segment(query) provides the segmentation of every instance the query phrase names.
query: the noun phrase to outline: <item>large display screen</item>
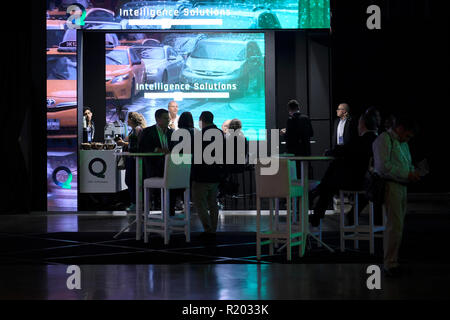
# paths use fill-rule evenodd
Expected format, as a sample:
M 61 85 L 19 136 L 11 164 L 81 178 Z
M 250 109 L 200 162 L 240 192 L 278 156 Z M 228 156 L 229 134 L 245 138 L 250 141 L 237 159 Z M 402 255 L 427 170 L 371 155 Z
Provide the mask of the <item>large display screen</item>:
M 330 28 L 330 0 L 189 0 L 167 1 L 129 1 L 111 0 L 97 1 L 93 0 L 89 1 L 59 0 L 61 1 L 47 1 L 48 7 L 47 17 L 56 20 L 67 20 L 67 7 L 77 3 L 87 10 L 80 24 L 87 28 L 99 26 L 110 29 L 184 29 L 209 30 L 213 29 L 232 30 L 265 29 L 289 29 Z M 109 27 L 104 27 L 107 22 Z
M 169 102 L 173 100 L 178 104 L 178 115 L 185 111 L 191 112 L 196 122 L 202 111 L 211 111 L 214 115 L 214 122 L 219 128 L 227 120 L 238 118 L 243 123 L 243 132 L 249 140 L 265 139 L 265 134 L 259 131 L 266 129 L 265 108 L 265 44 L 264 33 L 186 33 L 152 33 L 106 34 L 106 42 L 119 44 L 106 49 L 106 79 L 107 121 L 113 121 L 116 114 L 116 107 L 120 106 L 129 112 L 133 111 L 143 114 L 148 125 L 155 124 L 154 113 L 158 108 L 167 108 Z
M 76 28 L 114 30 L 168 30 L 168 34 L 117 34 L 118 41 L 106 58 L 107 78 L 112 77 L 107 85 L 108 120 L 113 119 L 117 105 L 125 106 L 128 111 L 143 112 L 149 125 L 154 124 L 154 110 L 159 107 L 166 107 L 169 100 L 177 100 L 180 113 L 189 110 L 197 121 L 201 110 L 213 111 L 218 127 L 225 120 L 236 118 L 242 119 L 245 134 L 251 139 L 265 138 L 249 131 L 265 128 L 264 55 L 264 34 L 232 33 L 218 34 L 219 30 L 242 30 L 330 28 L 330 0 L 220 0 L 140 1 L 106 0 L 47 0 L 46 22 L 47 30 L 47 149 L 48 211 L 76 211 L 78 175 L 77 168 L 77 101 L 76 54 L 71 26 Z M 116 82 L 125 83 L 113 69 L 132 58 L 142 62 L 129 67 L 141 72 L 124 90 L 117 90 Z M 80 19 L 72 19 L 70 8 L 73 4 L 81 6 L 84 12 Z M 172 29 L 193 30 L 188 33 L 170 33 Z M 127 54 L 117 53 L 120 46 Z M 218 30 L 216 34 L 200 30 Z

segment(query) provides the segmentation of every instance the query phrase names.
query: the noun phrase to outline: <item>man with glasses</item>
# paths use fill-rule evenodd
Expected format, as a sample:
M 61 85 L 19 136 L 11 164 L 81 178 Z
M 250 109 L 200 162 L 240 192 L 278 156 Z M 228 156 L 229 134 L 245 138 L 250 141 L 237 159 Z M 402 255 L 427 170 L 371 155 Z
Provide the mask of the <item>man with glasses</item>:
M 332 143 L 332 150 L 334 150 L 340 146 L 347 145 L 358 136 L 357 127 L 350 115 L 350 106 L 346 103 L 341 103 L 336 110 L 338 119 L 335 120 L 334 127 Z M 334 152 L 332 151 L 331 154 Z

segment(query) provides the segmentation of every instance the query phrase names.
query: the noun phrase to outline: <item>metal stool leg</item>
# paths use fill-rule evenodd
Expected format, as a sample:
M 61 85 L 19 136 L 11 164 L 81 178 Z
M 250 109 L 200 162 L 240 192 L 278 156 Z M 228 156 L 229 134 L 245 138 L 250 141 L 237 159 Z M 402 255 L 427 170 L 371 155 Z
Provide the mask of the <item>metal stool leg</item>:
M 169 220 L 170 202 L 170 198 L 169 189 L 165 189 L 164 192 L 165 199 L 164 200 L 164 212 L 162 212 L 163 217 L 164 221 L 164 244 L 166 245 L 168 244 L 170 239 Z
M 344 216 L 344 192 L 342 191 L 340 191 L 340 244 L 341 252 L 344 252 L 345 250 L 345 234 L 344 229 L 345 225 Z
M 144 231 L 144 242 L 147 243 L 148 243 L 148 235 L 147 226 L 149 211 L 149 197 L 150 189 L 148 188 L 144 188 L 144 225 L 143 223 Z
M 272 233 L 273 229 L 273 199 L 269 199 L 269 229 Z M 270 239 L 269 252 L 270 256 L 274 254 L 274 242 L 276 242 L 276 239 Z
M 291 247 L 292 249 L 291 243 L 292 239 L 291 238 L 291 231 L 292 233 L 291 226 L 291 222 L 292 217 L 291 210 L 291 200 L 290 198 L 286 198 L 287 204 L 286 227 L 287 227 L 287 247 L 286 245 L 287 253 L 287 260 L 290 261 L 292 260 L 292 252 Z
M 260 202 L 261 200 L 258 196 L 256 199 L 257 214 L 256 219 L 256 223 L 257 243 L 256 242 L 257 249 L 257 260 L 260 260 L 261 256 L 261 228 L 260 224 L 261 216 L 260 218 L 261 212 L 261 207 L 260 209 L 261 204 Z
M 374 211 L 374 207 L 373 202 L 369 202 L 369 238 L 370 250 L 370 254 L 373 255 L 374 253 Z
M 359 196 L 357 192 L 355 192 L 354 195 L 355 196 L 354 201 L 355 204 L 354 209 L 354 215 L 355 227 L 359 226 L 359 218 L 358 220 L 359 214 Z M 354 247 L 355 249 L 359 249 L 359 240 L 354 240 Z M 355 231 L 355 238 L 357 238 L 359 236 L 358 232 Z

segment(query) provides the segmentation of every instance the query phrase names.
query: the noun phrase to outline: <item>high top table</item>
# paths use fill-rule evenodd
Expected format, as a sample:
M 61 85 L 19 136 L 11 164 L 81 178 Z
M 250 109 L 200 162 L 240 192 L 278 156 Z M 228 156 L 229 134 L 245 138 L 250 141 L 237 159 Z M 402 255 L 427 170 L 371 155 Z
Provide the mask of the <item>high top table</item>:
M 309 162 L 316 161 L 330 161 L 335 159 L 334 157 L 324 156 L 286 156 L 280 155 L 277 157 L 284 159 L 292 160 L 301 162 L 301 180 L 303 189 L 302 206 L 301 219 L 302 231 L 302 235 L 306 235 L 304 237 L 304 241 L 302 241 L 302 251 L 301 256 L 303 256 L 305 252 L 306 244 L 307 237 L 310 236 L 320 243 L 330 251 L 333 252 L 335 251 L 314 235 L 314 234 L 310 232 L 309 227 Z
M 140 240 L 142 235 L 142 210 L 141 206 L 142 198 L 143 180 L 142 171 L 142 160 L 144 157 L 157 156 L 164 156 L 164 153 L 140 153 L 120 152 L 116 152 L 114 156 L 135 157 L 136 165 L 136 219 L 124 228 L 118 233 L 113 237 L 116 238 L 127 229 L 135 223 L 136 223 L 136 240 Z

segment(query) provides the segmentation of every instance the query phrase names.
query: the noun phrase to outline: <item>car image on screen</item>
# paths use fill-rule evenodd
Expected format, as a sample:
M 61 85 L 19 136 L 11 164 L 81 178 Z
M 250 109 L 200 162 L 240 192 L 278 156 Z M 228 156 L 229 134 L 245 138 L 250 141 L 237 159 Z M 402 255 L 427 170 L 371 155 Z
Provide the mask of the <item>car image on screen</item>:
M 230 84 L 235 85 L 236 89 L 229 95 L 236 97 L 242 96 L 246 93 L 252 83 L 258 91 L 261 87 L 263 78 L 264 58 L 256 41 L 248 40 L 226 40 L 218 38 L 216 39 L 210 39 L 200 40 L 195 48 L 187 59 L 182 73 L 181 82 L 191 84 L 200 83 L 215 83 Z
M 120 100 L 133 101 L 137 93 L 136 86 L 145 82 L 145 67 L 138 55 L 129 47 L 125 46 L 119 46 L 112 49 L 107 47 L 106 54 L 106 98 L 112 100 Z
M 155 46 L 143 47 L 135 47 L 134 50 L 138 51 L 140 56 L 146 67 L 146 79 L 148 83 L 155 83 L 159 82 L 164 83 L 174 83 L 179 81 L 180 76 L 184 63 L 183 57 L 176 52 L 172 47 L 164 45 L 153 45 Z
M 49 139 L 72 139 L 76 138 L 77 131 L 76 127 L 77 123 L 76 114 L 76 81 L 77 77 L 76 56 L 75 52 L 62 52 L 56 48 L 52 48 L 47 51 L 47 115 L 48 123 L 53 125 L 48 128 L 47 135 Z

